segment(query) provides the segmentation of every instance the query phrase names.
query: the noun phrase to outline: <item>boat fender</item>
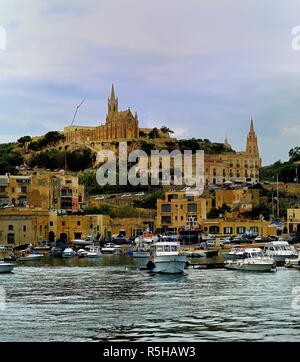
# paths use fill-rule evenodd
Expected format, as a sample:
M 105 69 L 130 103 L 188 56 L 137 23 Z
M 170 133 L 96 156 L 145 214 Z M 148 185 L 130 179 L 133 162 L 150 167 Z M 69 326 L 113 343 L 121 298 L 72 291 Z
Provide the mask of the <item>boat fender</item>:
M 153 270 L 155 268 L 155 264 L 151 261 L 148 261 L 147 265 L 146 263 L 146 268 L 149 270 Z

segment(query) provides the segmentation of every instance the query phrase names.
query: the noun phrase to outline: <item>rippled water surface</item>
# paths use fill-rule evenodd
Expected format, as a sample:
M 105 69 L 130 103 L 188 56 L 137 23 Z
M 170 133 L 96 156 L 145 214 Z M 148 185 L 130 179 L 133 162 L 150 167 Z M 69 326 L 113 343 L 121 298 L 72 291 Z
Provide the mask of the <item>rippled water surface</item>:
M 281 268 L 275 273 L 249 273 L 219 269 L 203 270 L 188 270 L 185 275 L 152 275 L 139 269 L 129 257 L 104 256 L 98 260 L 51 260 L 42 264 L 38 262 L 26 263 L 15 268 L 13 274 L 0 274 L 0 286 L 5 288 L 7 300 L 6 310 L 0 312 L 0 341 L 200 341 L 244 341 L 300 341 L 300 309 L 291 308 L 293 288 L 300 284 L 300 271 Z

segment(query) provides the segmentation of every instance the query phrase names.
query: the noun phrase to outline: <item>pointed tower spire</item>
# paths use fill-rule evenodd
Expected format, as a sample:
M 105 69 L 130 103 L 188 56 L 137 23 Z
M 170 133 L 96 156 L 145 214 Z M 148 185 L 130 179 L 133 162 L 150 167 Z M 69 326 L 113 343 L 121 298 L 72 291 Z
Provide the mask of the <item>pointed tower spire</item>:
M 246 152 L 247 154 L 255 156 L 259 156 L 259 153 L 257 139 L 254 129 L 254 125 L 252 116 L 251 115 L 250 126 L 250 130 L 247 137 Z
M 254 130 L 253 119 L 251 115 L 250 128 L 250 132 L 254 132 Z
M 115 93 L 114 89 L 114 85 L 112 82 L 111 94 L 111 98 L 109 99 L 114 100 L 115 100 Z
M 109 97 L 108 100 L 108 115 L 115 114 L 113 113 L 118 113 L 118 99 L 115 95 L 114 84 L 112 84 L 111 93 L 110 99 Z

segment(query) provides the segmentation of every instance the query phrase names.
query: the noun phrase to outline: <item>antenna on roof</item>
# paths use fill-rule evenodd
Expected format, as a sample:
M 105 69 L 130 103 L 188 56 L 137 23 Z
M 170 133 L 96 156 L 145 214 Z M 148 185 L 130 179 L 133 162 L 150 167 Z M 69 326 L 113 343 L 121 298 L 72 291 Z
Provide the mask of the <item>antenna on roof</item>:
M 86 100 L 86 96 L 82 101 L 76 108 L 73 118 L 71 125 L 72 126 L 74 124 L 75 118 L 77 114 L 78 110 L 84 102 Z

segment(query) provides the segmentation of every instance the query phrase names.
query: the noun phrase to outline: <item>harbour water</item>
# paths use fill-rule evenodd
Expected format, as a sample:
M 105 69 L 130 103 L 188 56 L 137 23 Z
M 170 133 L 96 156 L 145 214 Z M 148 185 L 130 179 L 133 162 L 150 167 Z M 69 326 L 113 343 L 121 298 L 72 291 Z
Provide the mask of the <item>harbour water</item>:
M 220 269 L 198 270 L 188 269 L 185 275 L 153 275 L 139 269 L 130 257 L 106 255 L 97 260 L 77 259 L 67 260 L 49 259 L 45 262 L 27 262 L 15 268 L 13 274 L 0 274 L 0 286 L 4 288 L 6 293 L 6 309 L 0 312 L 0 341 L 191 341 L 300 341 L 300 309 L 292 305 L 294 296 L 291 291 L 300 284 L 300 270 L 280 268 L 276 273 L 250 273 Z

